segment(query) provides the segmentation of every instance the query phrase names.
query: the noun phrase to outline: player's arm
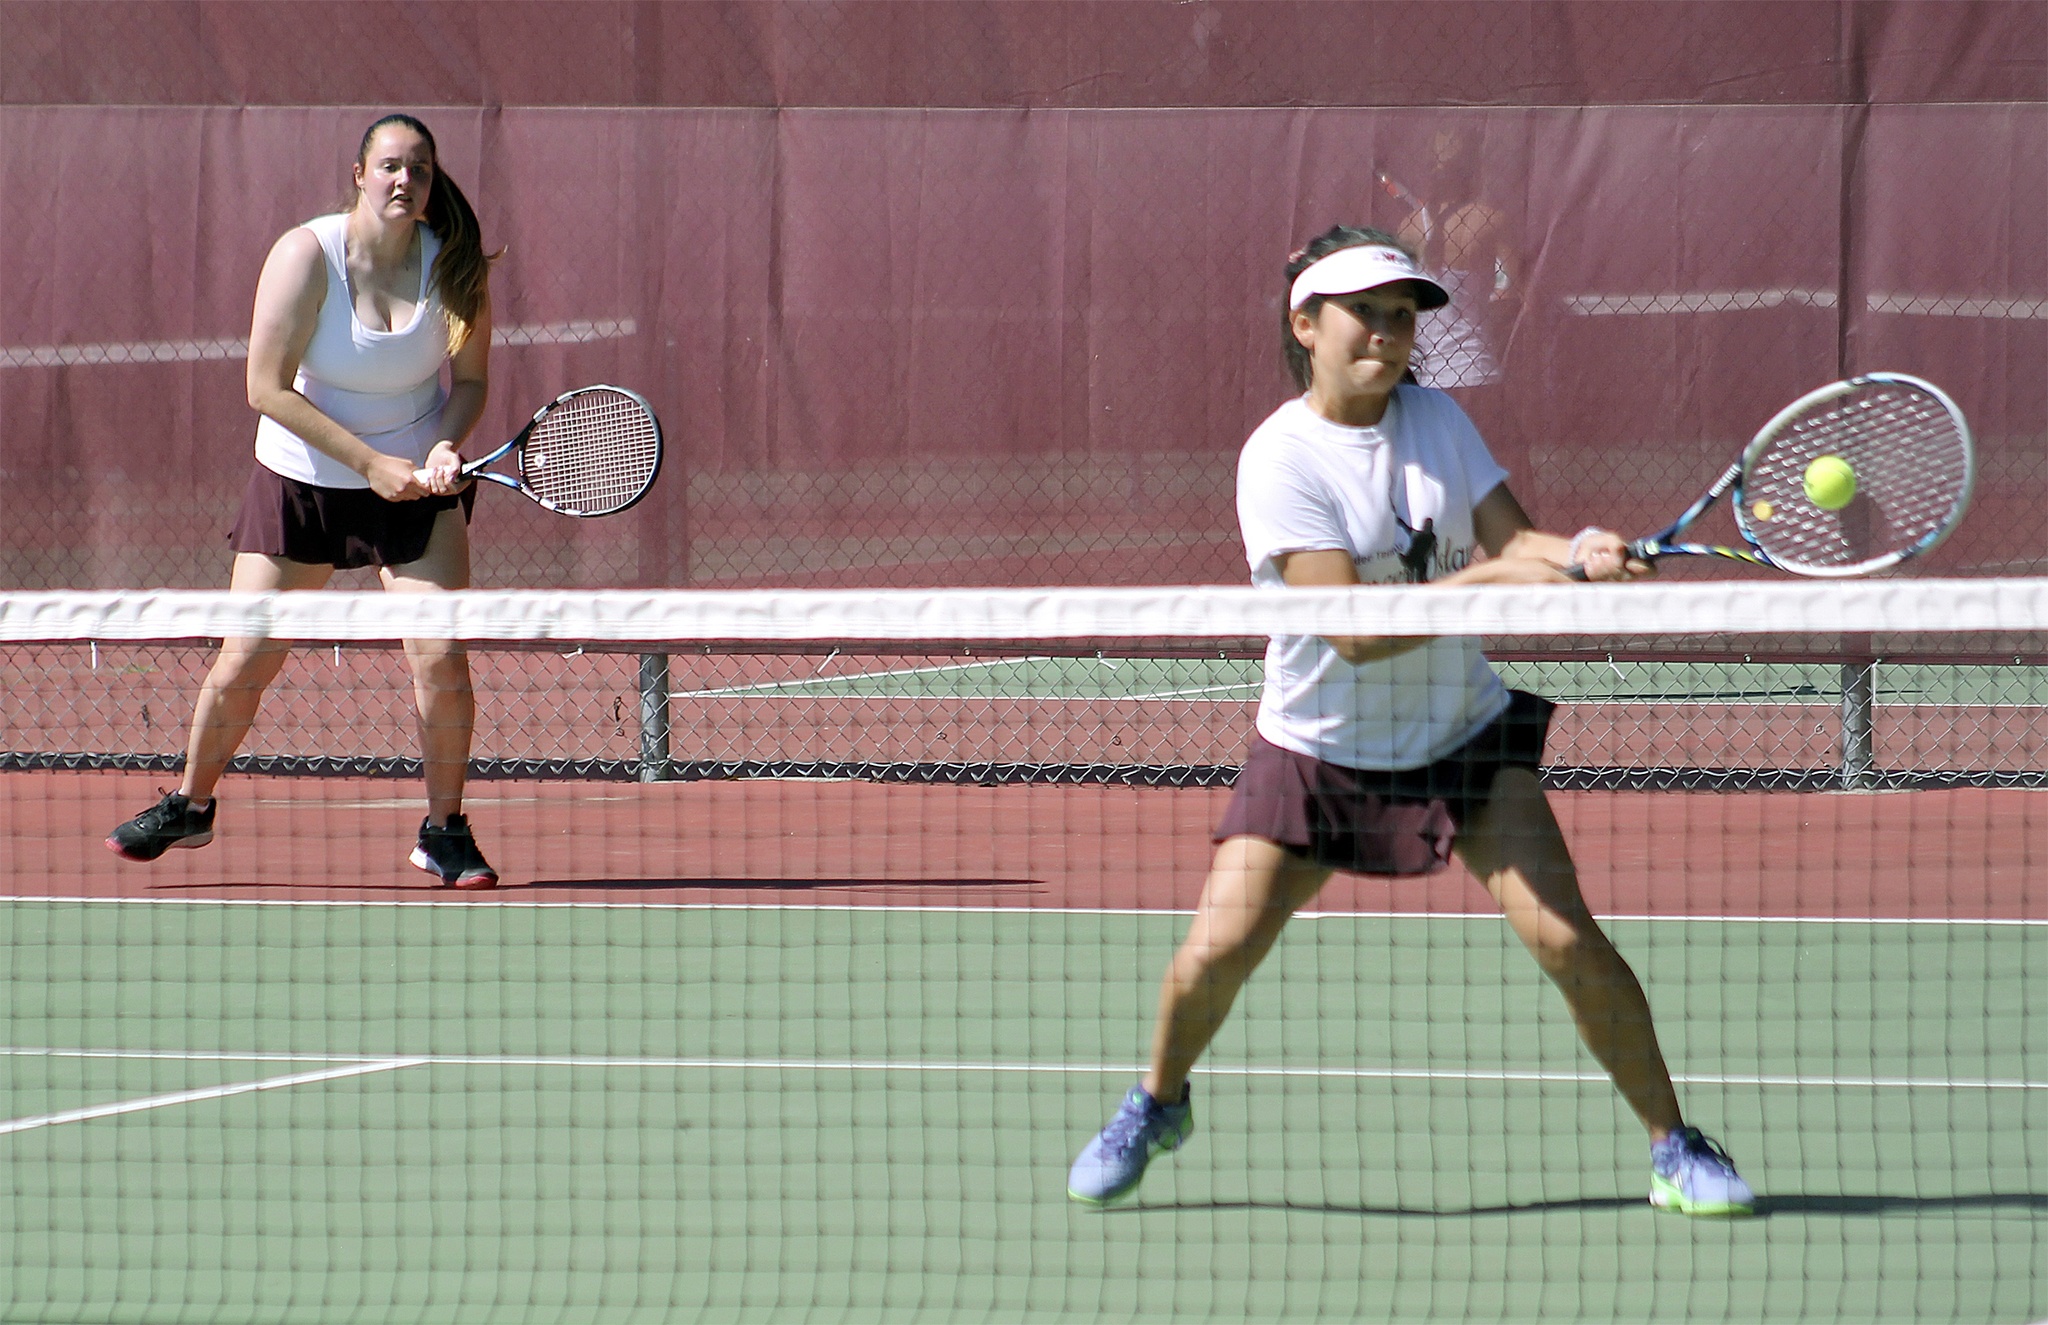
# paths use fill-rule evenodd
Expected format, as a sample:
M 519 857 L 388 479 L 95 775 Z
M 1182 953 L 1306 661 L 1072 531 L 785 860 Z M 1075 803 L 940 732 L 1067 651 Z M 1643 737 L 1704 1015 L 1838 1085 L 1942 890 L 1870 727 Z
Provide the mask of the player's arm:
M 1343 549 L 1317 549 L 1276 555 L 1273 559 L 1286 584 L 1292 587 L 1340 587 L 1360 584 L 1350 552 Z M 1427 641 L 1423 638 L 1383 637 L 1323 637 L 1346 662 L 1354 665 L 1386 659 L 1411 650 Z
M 325 259 L 318 240 L 310 231 L 295 227 L 274 244 L 259 278 L 252 320 L 246 381 L 248 403 L 326 455 L 368 479 L 377 495 L 388 500 L 421 497 L 427 491 L 414 480 L 412 466 L 401 458 L 380 453 L 318 409 L 294 385 L 302 357 L 313 336 L 326 291 Z
M 1523 262 L 1518 248 L 1511 236 L 1506 213 L 1489 205 L 1485 209 L 1483 241 L 1478 250 L 1491 265 L 1496 282 L 1487 291 L 1487 298 L 1494 306 L 1494 316 L 1509 316 L 1521 302 L 1524 277 Z
M 1360 584 L 1350 553 L 1341 549 L 1322 549 L 1278 555 L 1273 559 L 1290 587 L 1340 587 Z M 1497 583 L 1563 583 L 1567 579 L 1555 565 L 1535 557 L 1497 558 L 1478 562 L 1432 583 L 1436 585 Z M 1355 665 L 1387 659 L 1410 651 L 1427 642 L 1428 637 L 1324 636 L 1325 640 L 1346 662 Z
M 1504 485 L 1498 485 L 1474 509 L 1475 532 L 1491 556 L 1431 583 L 1440 585 L 1568 583 L 1557 559 L 1568 553 L 1572 541 L 1535 530 L 1519 503 Z M 1342 549 L 1320 549 L 1277 555 L 1273 561 L 1290 587 L 1342 587 L 1360 583 L 1350 554 Z M 1421 646 L 1428 637 L 1354 637 L 1324 637 L 1345 661 L 1354 665 L 1391 658 Z M 1622 540 L 1614 538 L 1618 550 Z
M 1493 576 L 1475 575 L 1467 583 L 1536 583 L 1565 581 L 1560 569 L 1577 563 L 1587 568 L 1589 580 L 1626 580 L 1654 574 L 1651 564 L 1628 558 L 1626 540 L 1611 531 L 1591 527 L 1572 538 L 1537 530 L 1506 484 L 1502 482 L 1474 507 L 1475 534 L 1492 558 L 1442 581 L 1448 584 L 1491 566 L 1501 568 Z M 1530 574 L 1535 566 L 1552 573 Z
M 489 357 L 492 329 L 490 304 L 487 291 L 462 347 L 450 359 L 450 389 L 441 414 L 440 439 L 430 451 L 421 468 L 427 489 L 438 494 L 453 492 L 464 486 L 455 478 L 462 461 L 460 447 L 480 420 L 488 397 Z

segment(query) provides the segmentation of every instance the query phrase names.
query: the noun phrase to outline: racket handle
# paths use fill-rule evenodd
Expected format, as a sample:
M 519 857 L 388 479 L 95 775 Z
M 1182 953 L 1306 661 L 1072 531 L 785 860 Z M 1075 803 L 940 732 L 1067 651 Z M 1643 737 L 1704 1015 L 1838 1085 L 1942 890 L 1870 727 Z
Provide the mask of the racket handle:
M 483 462 L 465 462 L 456 472 L 454 481 L 459 484 L 472 480 Z M 413 472 L 414 480 L 424 485 L 428 480 L 428 471 L 416 467 Z

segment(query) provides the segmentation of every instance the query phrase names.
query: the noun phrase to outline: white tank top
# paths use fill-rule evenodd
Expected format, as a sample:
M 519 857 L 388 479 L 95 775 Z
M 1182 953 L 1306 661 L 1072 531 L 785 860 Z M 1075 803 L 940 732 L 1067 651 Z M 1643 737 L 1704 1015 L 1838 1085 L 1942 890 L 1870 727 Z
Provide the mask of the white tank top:
M 439 437 L 440 416 L 446 397 L 439 372 L 447 357 L 447 329 L 439 298 L 430 294 L 430 278 L 441 241 L 421 224 L 421 286 L 412 318 L 404 327 L 385 332 L 366 328 L 356 316 L 346 268 L 346 213 L 318 217 L 304 225 L 321 243 L 327 270 L 327 288 L 313 336 L 303 356 L 293 386 L 317 408 L 376 450 L 420 464 Z M 324 487 L 365 489 L 367 479 L 319 451 L 269 416 L 259 418 L 255 446 L 257 461 L 282 476 Z

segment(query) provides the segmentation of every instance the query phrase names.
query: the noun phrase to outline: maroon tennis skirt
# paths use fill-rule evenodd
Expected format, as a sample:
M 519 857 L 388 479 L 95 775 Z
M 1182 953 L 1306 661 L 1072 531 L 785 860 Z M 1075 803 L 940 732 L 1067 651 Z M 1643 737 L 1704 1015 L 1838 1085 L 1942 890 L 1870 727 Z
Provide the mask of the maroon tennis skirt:
M 1328 868 L 1375 875 L 1433 874 L 1448 865 L 1457 832 L 1488 803 L 1495 774 L 1507 767 L 1538 768 L 1554 705 L 1538 696 L 1514 690 L 1502 715 L 1457 751 L 1425 767 L 1407 770 L 1359 770 L 1332 764 L 1272 744 L 1253 734 L 1252 748 L 1213 840 L 1218 843 L 1237 836 L 1258 836 Z
M 385 501 L 369 489 L 321 487 L 280 476 L 259 462 L 253 467 L 229 541 L 234 551 L 260 553 L 310 565 L 330 565 L 338 569 L 405 565 L 424 557 L 438 513 L 461 504 L 466 522 L 471 516 L 475 494 L 474 484 L 458 494 L 400 502 Z

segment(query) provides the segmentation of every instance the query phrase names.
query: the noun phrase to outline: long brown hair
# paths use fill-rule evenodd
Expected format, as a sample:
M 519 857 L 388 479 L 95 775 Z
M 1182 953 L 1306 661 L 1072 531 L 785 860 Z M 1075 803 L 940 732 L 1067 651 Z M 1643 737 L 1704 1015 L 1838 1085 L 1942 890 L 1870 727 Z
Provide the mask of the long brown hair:
M 364 167 L 373 137 L 382 128 L 396 124 L 417 133 L 426 143 L 433 158 L 434 174 L 423 219 L 442 244 L 432 272 L 432 290 L 441 300 L 448 331 L 448 352 L 452 356 L 464 346 L 487 295 L 489 264 L 504 252 L 488 253 L 483 248 L 478 219 L 465 195 L 441 165 L 434 136 L 423 122 L 409 115 L 394 112 L 374 121 L 362 135 L 355 166 Z M 361 190 L 355 189 L 345 205 L 352 210 Z

